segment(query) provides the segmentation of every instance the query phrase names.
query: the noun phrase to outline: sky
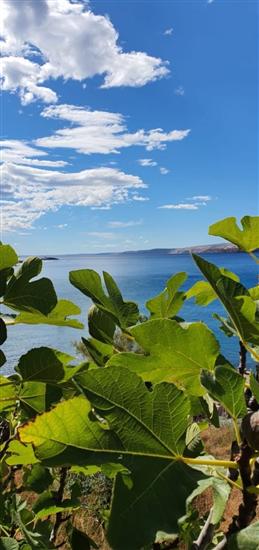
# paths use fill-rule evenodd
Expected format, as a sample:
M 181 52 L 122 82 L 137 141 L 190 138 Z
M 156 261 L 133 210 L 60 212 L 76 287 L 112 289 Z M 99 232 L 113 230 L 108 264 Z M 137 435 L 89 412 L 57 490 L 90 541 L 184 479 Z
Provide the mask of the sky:
M 222 218 L 258 214 L 257 139 L 258 132 L 257 77 L 258 4 L 256 0 L 113 0 L 88 2 L 82 0 L 1 0 L 2 24 L 0 31 L 1 57 L 1 187 L 0 204 L 2 241 L 13 245 L 20 254 L 59 254 L 113 252 L 128 250 L 180 247 L 218 242 L 219 239 L 208 237 L 208 225 Z

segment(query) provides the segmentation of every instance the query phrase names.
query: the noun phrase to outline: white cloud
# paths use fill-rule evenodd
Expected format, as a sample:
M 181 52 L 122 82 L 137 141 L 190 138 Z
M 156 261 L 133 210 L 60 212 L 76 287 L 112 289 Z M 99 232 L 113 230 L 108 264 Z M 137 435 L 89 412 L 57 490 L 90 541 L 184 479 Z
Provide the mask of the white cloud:
M 106 111 L 92 111 L 86 108 L 64 104 L 45 108 L 42 113 L 42 117 L 60 120 L 64 120 L 70 123 L 70 126 L 57 130 L 53 135 L 37 139 L 35 143 L 39 146 L 50 148 L 71 148 L 85 154 L 100 153 L 104 154 L 113 153 L 118 153 L 119 149 L 132 146 L 143 146 L 149 151 L 156 149 L 165 149 L 168 142 L 183 140 L 190 133 L 190 129 L 165 132 L 160 128 L 145 131 L 142 129 L 130 134 L 126 127 L 124 115 Z
M 146 167 L 152 167 L 157 165 L 157 162 L 152 160 L 153 159 L 139 159 L 138 162 L 141 166 Z
M 136 194 L 135 193 L 132 197 L 132 200 L 142 202 L 148 201 L 149 199 L 150 198 L 146 197 Z
M 212 196 L 208 195 L 194 195 L 196 196 L 189 197 L 187 200 L 201 201 L 206 202 L 212 200 Z
M 137 226 L 142 225 L 143 221 L 141 220 L 131 220 L 126 222 L 120 221 L 110 221 L 108 224 L 109 227 L 114 228 L 124 228 Z
M 67 225 L 69 224 L 65 223 L 63 224 L 59 224 L 55 226 L 53 226 L 59 229 L 64 229 L 69 226 Z
M 160 209 L 166 209 L 183 210 L 197 210 L 198 208 L 198 206 L 194 204 L 184 203 L 179 203 L 177 204 L 168 204 L 157 207 Z
M 90 236 L 98 238 L 107 239 L 111 239 L 115 237 L 114 233 L 110 232 L 92 231 L 94 232 L 88 232 L 87 234 Z
M 183 96 L 185 93 L 184 87 L 182 86 L 178 86 L 178 87 L 174 89 L 174 94 L 179 96 Z
M 167 29 L 166 29 L 163 34 L 166 36 L 171 36 L 173 33 L 174 29 L 172 27 Z
M 163 175 L 167 175 L 170 171 L 170 170 L 164 167 L 160 167 L 160 173 Z
M 119 36 L 108 16 L 96 15 L 89 8 L 87 4 L 79 1 L 61 0 L 26 0 L 15 2 L 11 0 L 2 0 L 1 4 L 3 27 L 1 43 L 1 49 L 4 59 L 2 63 L 3 90 L 19 91 L 23 104 L 39 99 L 48 103 L 57 101 L 57 94 L 49 88 L 45 88 L 42 84 L 50 79 L 55 79 L 59 77 L 81 81 L 99 74 L 104 77 L 102 88 L 122 86 L 141 86 L 165 76 L 169 73 L 167 62 L 143 52 L 132 51 L 124 52 L 118 42 Z M 36 57 L 37 62 L 30 61 L 32 57 Z
M 33 166 L 42 166 L 46 167 L 59 168 L 69 164 L 65 161 L 61 160 L 55 161 L 48 159 L 39 159 L 33 157 L 48 157 L 46 152 L 31 146 L 31 145 L 24 141 L 14 140 L 0 140 L 1 158 L 1 162 L 11 162 L 15 163 L 28 165 Z
M 7 157 L 1 167 L 1 218 L 2 227 L 6 230 L 23 229 L 30 228 L 37 219 L 48 211 L 56 211 L 63 206 L 84 206 L 94 208 L 108 209 L 114 204 L 123 203 L 130 200 L 136 200 L 136 191 L 147 187 L 139 177 L 125 173 L 115 168 L 105 167 L 83 170 L 76 172 L 64 172 L 57 169 L 53 170 L 52 162 L 56 168 L 59 161 L 46 161 L 51 168 L 47 169 L 42 167 L 34 166 L 34 160 L 37 165 L 40 161 L 31 157 L 47 155 L 45 153 L 37 150 L 22 142 L 8 140 L 8 148 L 3 148 Z

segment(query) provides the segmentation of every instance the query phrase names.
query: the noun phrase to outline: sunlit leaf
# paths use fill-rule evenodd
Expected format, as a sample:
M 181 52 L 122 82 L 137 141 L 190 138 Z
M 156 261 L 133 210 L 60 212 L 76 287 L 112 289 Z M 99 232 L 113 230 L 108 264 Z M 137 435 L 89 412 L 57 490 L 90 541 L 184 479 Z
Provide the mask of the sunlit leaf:
M 187 277 L 187 273 L 181 272 L 173 276 L 167 281 L 166 286 L 162 293 L 159 294 L 146 302 L 146 307 L 150 312 L 152 318 L 171 318 L 175 316 L 183 305 L 185 298 L 185 293 L 178 291 L 179 287 L 184 283 Z
M 244 379 L 235 369 L 228 366 L 222 365 L 215 368 L 214 373 L 203 371 L 201 375 L 201 381 L 203 385 L 214 399 L 222 404 L 228 413 L 235 419 L 246 414 L 246 404 L 244 396 Z
M 209 229 L 209 234 L 212 235 L 221 237 L 229 241 L 245 251 L 250 252 L 259 248 L 259 217 L 246 216 L 241 219 L 241 223 L 242 229 L 238 227 L 235 217 L 229 217 L 219 221 L 211 225 Z
M 5 270 L 3 269 L 9 268 L 17 264 L 18 262 L 18 257 L 16 253 L 13 248 L 9 245 L 6 245 L 0 244 L 0 270 Z
M 45 315 L 39 312 L 34 312 L 32 313 L 25 311 L 21 313 L 17 316 L 15 320 L 15 324 L 23 323 L 24 324 L 45 324 L 59 326 L 64 326 L 81 329 L 85 326 L 82 323 L 76 319 L 71 319 L 70 316 L 73 315 L 77 315 L 81 313 L 80 308 L 68 300 L 59 300 L 54 308 L 50 312 L 49 314 Z
M 137 305 L 133 302 L 125 302 L 122 297 L 121 293 L 112 277 L 106 272 L 103 273 L 104 280 L 108 295 L 104 291 L 101 279 L 98 273 L 92 270 L 86 269 L 85 270 L 71 271 L 69 275 L 70 282 L 84 294 L 90 298 L 91 298 L 95 305 L 111 317 L 114 322 L 123 329 L 135 324 L 139 317 L 139 313 Z
M 184 388 L 192 395 L 201 395 L 205 393 L 200 383 L 200 374 L 202 369 L 213 370 L 219 351 L 219 346 L 212 332 L 202 323 L 195 323 L 191 324 L 186 328 L 182 328 L 175 320 L 150 320 L 131 329 L 131 333 L 144 351 L 145 355 L 130 353 L 122 353 L 114 355 L 109 361 L 107 365 L 114 365 L 125 366 L 140 375 L 144 380 L 156 383 L 163 380 L 174 383 Z

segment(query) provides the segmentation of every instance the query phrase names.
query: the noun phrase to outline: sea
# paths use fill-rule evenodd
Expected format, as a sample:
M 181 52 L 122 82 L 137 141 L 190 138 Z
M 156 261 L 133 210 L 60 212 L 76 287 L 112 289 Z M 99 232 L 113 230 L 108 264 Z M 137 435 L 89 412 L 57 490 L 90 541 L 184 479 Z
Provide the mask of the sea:
M 73 255 L 57 256 L 58 260 L 44 260 L 42 275 L 51 278 L 59 298 L 71 300 L 81 308 L 80 320 L 84 323 L 85 328 L 81 330 L 64 327 L 59 327 L 44 325 L 8 325 L 8 337 L 2 348 L 8 361 L 1 369 L 1 374 L 7 375 L 12 372 L 20 356 L 32 348 L 46 346 L 69 353 L 77 360 L 74 342 L 79 342 L 82 336 L 87 337 L 87 312 L 92 302 L 69 283 L 69 272 L 78 269 L 94 269 L 100 274 L 104 270 L 110 273 L 115 279 L 122 292 L 124 299 L 136 301 L 139 305 L 141 313 L 148 314 L 145 305 L 146 301 L 159 293 L 164 289 L 166 282 L 172 275 L 184 271 L 189 275 L 182 289 L 188 289 L 197 281 L 203 279 L 190 254 L 177 255 L 163 254 L 125 254 Z M 214 332 L 216 337 L 220 343 L 222 352 L 235 367 L 239 363 L 239 344 L 236 338 L 227 338 L 219 328 L 219 324 L 213 317 L 213 313 L 225 315 L 223 308 L 218 300 L 206 307 L 197 306 L 193 299 L 186 301 L 179 314 L 187 321 L 204 321 Z M 220 267 L 224 267 L 236 273 L 247 288 L 258 284 L 258 268 L 249 255 L 241 253 L 211 253 L 201 255 L 206 259 Z M 249 359 L 249 364 L 253 368 L 253 361 Z

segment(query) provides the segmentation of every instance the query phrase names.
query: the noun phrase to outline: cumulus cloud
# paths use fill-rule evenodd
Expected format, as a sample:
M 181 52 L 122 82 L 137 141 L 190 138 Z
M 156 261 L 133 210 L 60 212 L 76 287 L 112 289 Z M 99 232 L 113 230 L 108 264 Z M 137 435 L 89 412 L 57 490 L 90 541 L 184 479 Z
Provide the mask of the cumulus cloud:
M 157 165 L 157 162 L 152 160 L 153 159 L 139 159 L 138 162 L 141 166 L 146 167 L 153 167 Z
M 48 80 L 60 78 L 81 81 L 96 75 L 103 76 L 102 88 L 106 88 L 122 86 L 143 86 L 149 82 L 165 77 L 169 73 L 168 62 L 139 51 L 124 52 L 118 42 L 119 36 L 108 16 L 97 15 L 92 12 L 87 4 L 80 1 L 60 0 L 26 0 L 15 2 L 11 0 L 2 0 L 1 4 L 3 27 L 1 38 L 1 49 L 3 57 L 2 66 L 2 86 L 4 90 L 19 91 L 23 103 L 26 104 L 38 99 L 50 104 L 57 101 L 57 95 L 51 88 L 41 85 Z
M 48 211 L 56 211 L 63 206 L 69 205 L 74 206 L 84 206 L 94 208 L 109 208 L 114 204 L 124 203 L 129 200 L 135 200 L 139 190 L 147 187 L 138 176 L 127 174 L 117 169 L 109 167 L 103 167 L 92 169 L 87 169 L 76 172 L 67 172 L 57 169 L 58 161 L 44 161 L 51 167 L 47 169 L 41 165 L 35 166 L 34 161 L 38 164 L 41 160 L 32 157 L 47 155 L 47 154 L 21 142 L 8 140 L 6 148 L 2 148 L 8 158 L 1 165 L 1 201 L 0 205 L 2 218 L 1 222 L 4 230 L 8 230 L 30 228 L 37 219 Z M 50 163 L 54 162 L 54 166 Z
M 161 128 L 153 129 L 146 131 L 142 129 L 132 133 L 128 131 L 123 114 L 104 111 L 93 111 L 89 109 L 73 105 L 61 104 L 61 105 L 46 107 L 42 113 L 43 117 L 52 119 L 63 120 L 70 123 L 70 125 L 58 130 L 52 135 L 35 140 L 38 146 L 49 148 L 72 148 L 81 153 L 87 154 L 98 153 L 106 154 L 111 153 L 118 153 L 120 149 L 132 146 L 143 146 L 149 151 L 156 149 L 165 149 L 168 142 L 183 140 L 190 133 L 190 129 L 182 130 L 173 130 L 169 132 L 164 132 Z M 141 159 L 146 162 L 147 159 Z

